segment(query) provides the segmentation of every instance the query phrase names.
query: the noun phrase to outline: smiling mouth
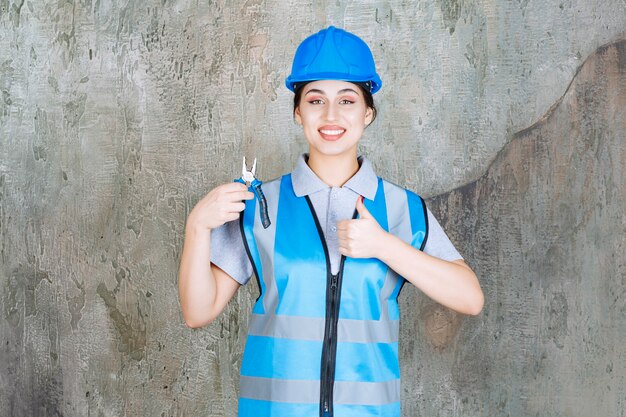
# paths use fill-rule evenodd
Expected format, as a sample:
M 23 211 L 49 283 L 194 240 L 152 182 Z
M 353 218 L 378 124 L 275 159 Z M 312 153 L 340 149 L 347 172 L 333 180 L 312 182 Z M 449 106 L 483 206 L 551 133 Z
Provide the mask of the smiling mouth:
M 321 133 L 328 135 L 338 135 L 344 132 L 346 130 L 340 129 L 336 130 L 320 130 Z
M 344 129 L 319 129 L 319 132 L 322 138 L 326 140 L 337 140 L 344 134 L 346 130 Z

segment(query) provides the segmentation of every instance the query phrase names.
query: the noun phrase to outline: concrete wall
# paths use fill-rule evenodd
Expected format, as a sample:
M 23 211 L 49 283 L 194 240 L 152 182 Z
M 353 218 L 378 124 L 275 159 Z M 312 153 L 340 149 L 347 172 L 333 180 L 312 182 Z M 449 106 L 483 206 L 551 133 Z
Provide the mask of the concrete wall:
M 469 264 L 477 271 L 487 298 L 480 317 L 462 317 L 434 303 L 412 286 L 402 292 L 401 354 L 404 416 L 624 416 L 626 389 L 626 244 L 625 240 L 626 166 L 626 4 L 623 0 L 382 2 L 216 1 L 0 1 L 0 416 L 231 416 L 235 414 L 240 361 L 252 302 L 258 293 L 255 282 L 241 289 L 220 318 L 204 330 L 189 330 L 182 323 L 177 299 L 176 278 L 186 215 L 210 188 L 237 177 L 242 155 L 259 158 L 258 175 L 267 180 L 292 169 L 295 157 L 307 147 L 291 115 L 291 94 L 282 86 L 296 45 L 307 35 L 330 23 L 354 31 L 371 44 L 384 84 L 376 97 L 380 115 L 361 144 L 380 175 L 421 193 Z

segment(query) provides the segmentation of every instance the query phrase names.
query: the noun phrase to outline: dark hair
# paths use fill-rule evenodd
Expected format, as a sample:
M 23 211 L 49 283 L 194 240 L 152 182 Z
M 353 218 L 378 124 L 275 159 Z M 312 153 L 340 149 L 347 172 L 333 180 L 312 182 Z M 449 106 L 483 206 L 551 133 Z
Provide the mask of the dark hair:
M 377 114 L 377 110 L 374 104 L 373 96 L 363 83 L 354 82 L 353 84 L 357 85 L 360 89 L 364 97 L 365 103 L 367 107 L 371 108 L 373 112 L 372 117 L 372 123 L 375 119 Z M 294 85 L 294 97 L 293 110 L 294 114 L 300 103 L 301 97 L 302 97 L 303 87 L 311 81 L 303 82 L 304 83 Z

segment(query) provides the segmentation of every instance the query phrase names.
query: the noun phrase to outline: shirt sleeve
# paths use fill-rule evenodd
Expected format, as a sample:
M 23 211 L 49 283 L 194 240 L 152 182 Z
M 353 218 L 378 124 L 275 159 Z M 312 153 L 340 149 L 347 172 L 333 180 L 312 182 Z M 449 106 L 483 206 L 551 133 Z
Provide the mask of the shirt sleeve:
M 253 273 L 252 266 L 246 252 L 243 241 L 240 228 L 239 219 L 225 223 L 219 227 L 211 230 L 211 262 L 219 267 L 223 270 L 239 283 L 243 285 L 247 284 Z
M 423 250 L 426 254 L 448 261 L 463 259 L 448 237 L 445 232 L 429 209 L 427 207 L 428 223 L 428 235 L 426 244 Z

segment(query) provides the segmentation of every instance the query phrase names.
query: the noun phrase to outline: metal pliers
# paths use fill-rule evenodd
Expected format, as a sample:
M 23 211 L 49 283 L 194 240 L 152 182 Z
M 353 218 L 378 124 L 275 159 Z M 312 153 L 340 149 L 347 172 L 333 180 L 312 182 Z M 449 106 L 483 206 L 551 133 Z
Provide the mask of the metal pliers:
M 269 218 L 266 199 L 261 188 L 262 182 L 255 177 L 256 167 L 256 157 L 254 160 L 252 169 L 249 172 L 246 165 L 246 159 L 244 155 L 243 159 L 242 172 L 242 176 L 233 181 L 238 182 L 248 186 L 254 193 L 259 201 L 260 209 L 260 218 L 264 228 L 268 228 L 271 223 Z

